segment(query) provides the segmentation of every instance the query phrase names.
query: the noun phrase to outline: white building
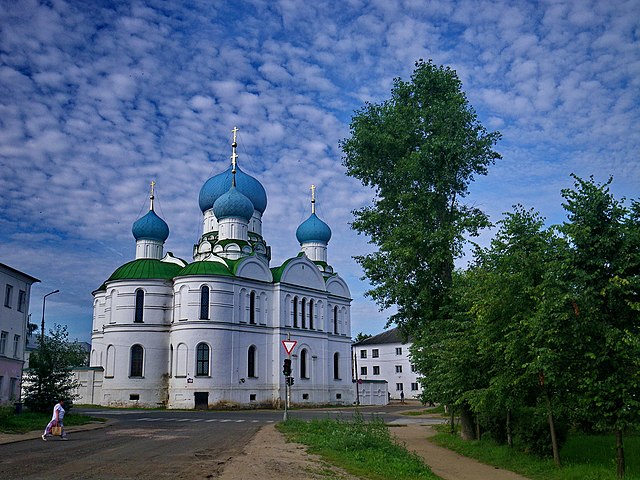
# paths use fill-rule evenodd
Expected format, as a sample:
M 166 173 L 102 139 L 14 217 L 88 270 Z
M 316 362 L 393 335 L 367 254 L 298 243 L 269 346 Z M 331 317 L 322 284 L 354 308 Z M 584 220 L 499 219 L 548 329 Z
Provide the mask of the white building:
M 203 216 L 203 231 L 193 250 L 193 262 L 189 263 L 162 251 L 169 232 L 168 225 L 154 212 L 152 183 L 150 211 L 133 224 L 132 232 L 136 240 L 136 258 L 116 269 L 94 293 L 94 311 L 90 368 L 77 374 L 82 385 L 80 401 L 116 406 L 137 405 L 189 408 L 229 404 L 258 404 L 279 405 L 284 398 L 283 360 L 286 354 L 281 342 L 289 337 L 298 342 L 292 354 L 294 384 L 291 394 L 291 402 L 299 404 L 351 404 L 354 400 L 350 363 L 350 293 L 347 285 L 328 263 L 328 245 L 332 230 L 315 215 L 315 195 L 312 187 L 311 215 L 295 232 L 302 249 L 279 266 L 270 266 L 271 251 L 262 235 L 262 223 L 267 204 L 266 192 L 260 182 L 238 168 L 235 137 L 232 146 L 232 165 L 225 171 L 208 179 L 200 190 L 199 203 Z
M 40 281 L 29 275 L 4 264 L 0 264 L 0 291 L 4 292 L 4 302 L 0 310 L 0 405 L 19 399 L 25 352 L 25 348 L 28 331 L 28 313 L 31 285 Z
M 422 392 L 422 388 L 418 380 L 419 376 L 409 359 L 410 342 L 403 342 L 399 330 L 395 328 L 353 344 L 355 366 L 357 378 L 366 382 L 372 380 L 382 380 L 387 382 L 389 399 L 400 400 L 403 392 L 405 399 L 417 398 Z M 367 392 L 362 391 L 362 395 L 366 397 Z

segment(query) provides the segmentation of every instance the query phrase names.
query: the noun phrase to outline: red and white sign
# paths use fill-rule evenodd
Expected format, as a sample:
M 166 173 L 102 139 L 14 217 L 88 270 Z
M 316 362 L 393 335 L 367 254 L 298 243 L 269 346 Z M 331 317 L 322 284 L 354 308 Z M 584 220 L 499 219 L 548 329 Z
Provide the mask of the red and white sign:
M 290 355 L 292 352 L 297 343 L 297 341 L 293 340 L 282 340 L 282 343 L 287 354 Z

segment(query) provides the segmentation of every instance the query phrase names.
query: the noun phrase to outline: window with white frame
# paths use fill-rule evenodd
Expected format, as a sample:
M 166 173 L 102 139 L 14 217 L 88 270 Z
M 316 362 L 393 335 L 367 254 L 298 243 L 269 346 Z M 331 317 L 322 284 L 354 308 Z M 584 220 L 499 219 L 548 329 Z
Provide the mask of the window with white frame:
M 419 389 L 418 383 L 416 382 L 412 382 L 411 385 L 411 390 L 414 391 L 418 391 Z
M 8 284 L 6 285 L 5 294 L 5 299 L 4 306 L 10 308 L 11 308 L 13 287 L 13 286 Z
M 26 291 L 22 290 L 19 291 L 17 309 L 20 313 L 25 311 L 26 303 Z
M 360 373 L 362 376 L 366 376 L 368 374 L 367 372 L 367 368 L 366 366 L 362 366 L 361 369 Z
M 396 373 L 402 373 L 402 365 L 396 365 L 395 368 Z
M 8 332 L 4 331 L 3 331 L 1 332 L 0 333 L 0 355 L 4 355 L 6 350 L 6 345 L 8 336 Z
M 20 338 L 21 338 L 20 335 L 14 335 L 14 344 L 13 348 L 14 354 L 14 358 L 19 358 L 19 354 Z
M 380 375 L 380 366 L 373 366 L 373 375 Z
M 360 352 L 360 356 L 362 359 L 366 359 L 367 357 L 367 351 L 365 350 L 361 350 Z
M 372 349 L 372 358 L 379 358 L 379 349 Z
M 396 350 L 396 355 L 402 355 L 402 347 L 396 347 L 395 352 Z
M 403 391 L 403 383 L 396 383 L 396 391 Z

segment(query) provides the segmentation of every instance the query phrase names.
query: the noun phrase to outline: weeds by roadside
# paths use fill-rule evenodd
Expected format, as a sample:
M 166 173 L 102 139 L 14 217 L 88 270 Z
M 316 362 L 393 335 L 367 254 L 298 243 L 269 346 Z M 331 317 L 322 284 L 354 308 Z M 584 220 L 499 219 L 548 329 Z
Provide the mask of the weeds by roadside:
M 374 480 L 394 479 L 399 480 L 433 480 L 438 479 L 417 455 L 409 452 L 403 447 L 396 444 L 393 440 L 386 425 L 380 420 L 365 422 L 360 415 L 349 421 L 327 419 L 310 421 L 292 420 L 279 424 L 278 428 L 291 440 L 309 446 L 309 452 L 318 454 L 348 472 L 359 477 Z

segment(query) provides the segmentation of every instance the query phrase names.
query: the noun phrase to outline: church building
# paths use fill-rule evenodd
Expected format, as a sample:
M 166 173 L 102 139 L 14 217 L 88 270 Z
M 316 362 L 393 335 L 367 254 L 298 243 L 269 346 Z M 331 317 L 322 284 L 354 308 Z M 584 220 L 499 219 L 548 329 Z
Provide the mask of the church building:
M 241 170 L 237 163 L 235 128 L 230 168 L 206 180 L 199 193 L 199 205 L 202 212 L 202 234 L 193 248 L 193 262 L 187 262 L 163 251 L 169 233 L 168 224 L 154 212 L 154 187 L 152 182 L 149 211 L 132 225 L 135 242 L 135 259 L 121 266 L 94 292 L 92 340 L 90 367 L 92 374 L 90 395 L 85 380 L 79 401 L 110 406 L 165 406 L 169 408 L 202 408 L 218 406 L 281 405 L 285 398 L 284 358 L 289 358 L 281 342 L 288 339 L 297 342 L 291 354 L 293 383 L 290 396 L 292 404 L 351 404 L 355 397 L 351 375 L 350 290 L 329 263 L 328 248 L 332 230 L 315 214 L 315 192 L 312 186 L 311 215 L 297 228 L 296 236 L 301 248 L 280 265 L 270 266 L 271 249 L 262 234 L 263 217 L 267 206 L 267 194 L 259 181 Z

